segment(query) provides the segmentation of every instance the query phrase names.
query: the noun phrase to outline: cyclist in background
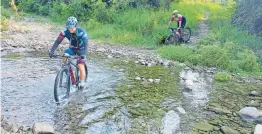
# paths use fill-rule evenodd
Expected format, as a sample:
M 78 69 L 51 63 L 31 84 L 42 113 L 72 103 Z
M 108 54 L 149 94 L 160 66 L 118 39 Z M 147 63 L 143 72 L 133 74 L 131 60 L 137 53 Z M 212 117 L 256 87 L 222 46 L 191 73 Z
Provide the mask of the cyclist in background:
M 179 40 L 182 41 L 183 41 L 184 30 L 186 23 L 186 17 L 180 14 L 178 14 L 178 10 L 174 10 L 173 13 L 171 20 L 169 21 L 168 28 L 170 28 L 170 26 L 175 19 L 177 22 L 177 28 L 180 35 L 180 36 Z

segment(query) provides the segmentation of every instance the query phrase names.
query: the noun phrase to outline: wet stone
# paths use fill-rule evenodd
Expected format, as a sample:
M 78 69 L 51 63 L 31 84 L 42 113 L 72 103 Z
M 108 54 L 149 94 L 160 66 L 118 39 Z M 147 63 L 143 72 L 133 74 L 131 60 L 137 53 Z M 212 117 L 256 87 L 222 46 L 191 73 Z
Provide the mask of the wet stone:
M 150 63 L 148 63 L 147 66 L 150 67 L 153 65 Z
M 192 92 L 192 89 L 188 87 L 185 87 L 184 90 L 186 92 Z
M 106 57 L 110 59 L 114 57 L 112 55 L 108 55 L 108 56 Z
M 164 61 L 163 66 L 167 66 L 165 67 L 169 66 L 169 61 L 165 62 Z
M 155 78 L 154 83 L 158 83 L 156 84 L 160 83 L 160 79 L 156 79 Z
M 259 113 L 260 114 L 258 110 L 256 109 L 258 108 L 252 107 L 246 107 L 242 109 L 239 111 L 239 113 L 242 119 L 247 120 L 253 120 L 259 117 Z
M 195 124 L 194 128 L 199 129 L 197 130 L 201 130 L 207 132 L 212 131 L 214 128 L 214 126 L 208 123 L 198 123 L 196 124 Z
M 184 70 L 189 70 L 190 68 L 189 67 L 185 67 Z
M 183 63 L 179 63 L 181 64 L 177 64 L 181 67 L 183 67 L 187 65 Z
M 123 69 L 119 69 L 119 72 L 123 72 L 125 70 Z
M 260 107 L 260 103 L 257 102 L 257 101 L 253 101 L 251 102 L 245 106 L 254 107 Z
M 51 125 L 44 123 L 35 123 L 33 126 L 33 130 L 32 128 L 33 134 L 54 134 L 54 132 L 55 132 L 53 127 Z
M 262 134 L 262 125 L 261 124 L 257 124 L 254 131 L 254 134 Z
M 229 127 L 225 126 L 221 127 L 222 132 L 225 134 L 241 134 L 239 132 Z
M 148 79 L 149 82 L 152 83 L 155 81 L 152 79 Z
M 186 114 L 186 110 L 185 112 L 184 108 L 180 107 L 177 107 L 176 109 L 179 113 L 184 114 Z
M 261 94 L 256 91 L 253 91 L 249 94 L 252 96 L 260 96 Z
M 140 81 L 142 79 L 139 77 L 137 77 L 134 79 Z
M 179 127 L 180 122 L 180 118 L 178 114 L 172 110 L 168 112 L 167 112 L 165 116 L 162 120 L 163 124 L 162 129 L 163 127 L 162 133 L 165 134 L 173 134 Z
M 232 114 L 232 112 L 228 110 L 223 109 L 218 107 L 214 108 L 216 107 L 210 107 L 208 108 L 211 112 L 212 111 L 219 114 Z
M 215 126 L 213 130 L 215 131 L 219 131 L 220 129 L 220 128 Z

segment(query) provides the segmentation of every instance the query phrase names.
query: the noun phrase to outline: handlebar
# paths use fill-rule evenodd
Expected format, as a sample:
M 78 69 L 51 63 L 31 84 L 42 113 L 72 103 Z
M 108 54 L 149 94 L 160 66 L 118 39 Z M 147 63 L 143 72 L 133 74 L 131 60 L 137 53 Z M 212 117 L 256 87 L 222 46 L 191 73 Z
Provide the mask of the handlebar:
M 180 28 L 168 28 L 172 30 L 178 30 L 182 28 Z
M 66 58 L 77 59 L 81 56 L 75 55 L 73 56 L 69 55 L 52 55 L 52 57 L 50 57 L 50 58 L 54 57 L 55 58 L 59 57 L 57 58 Z

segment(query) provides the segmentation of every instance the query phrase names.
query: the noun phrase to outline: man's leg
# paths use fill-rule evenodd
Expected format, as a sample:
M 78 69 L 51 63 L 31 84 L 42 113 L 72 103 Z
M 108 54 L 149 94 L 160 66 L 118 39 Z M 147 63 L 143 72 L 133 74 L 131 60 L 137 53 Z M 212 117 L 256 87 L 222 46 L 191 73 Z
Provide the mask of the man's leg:
M 70 55 L 74 55 L 74 52 L 69 48 L 65 50 L 64 53 L 66 53 Z M 62 58 L 62 62 L 65 63 L 66 62 L 66 58 Z
M 80 49 L 77 54 L 81 56 L 80 57 L 78 60 L 78 66 L 80 73 L 80 87 L 84 87 L 86 75 L 85 68 L 86 54 L 86 50 L 82 49 Z
M 81 56 L 80 60 L 79 58 L 78 61 L 78 66 L 80 73 L 80 81 L 85 81 L 86 74 L 85 69 L 85 63 L 86 59 L 85 56 Z

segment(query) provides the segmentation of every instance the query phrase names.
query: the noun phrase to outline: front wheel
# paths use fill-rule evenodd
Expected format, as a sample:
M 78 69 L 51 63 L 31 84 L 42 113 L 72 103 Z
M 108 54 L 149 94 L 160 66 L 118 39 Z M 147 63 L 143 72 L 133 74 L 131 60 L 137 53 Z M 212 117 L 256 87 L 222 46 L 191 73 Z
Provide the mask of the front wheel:
M 178 44 L 178 39 L 177 35 L 170 34 L 166 39 L 165 42 L 166 45 L 172 44 L 176 44 L 174 45 Z
M 69 97 L 70 89 L 70 81 L 69 68 L 62 68 L 57 74 L 55 81 L 54 90 L 54 97 L 56 102 L 59 102 L 64 99 Z

